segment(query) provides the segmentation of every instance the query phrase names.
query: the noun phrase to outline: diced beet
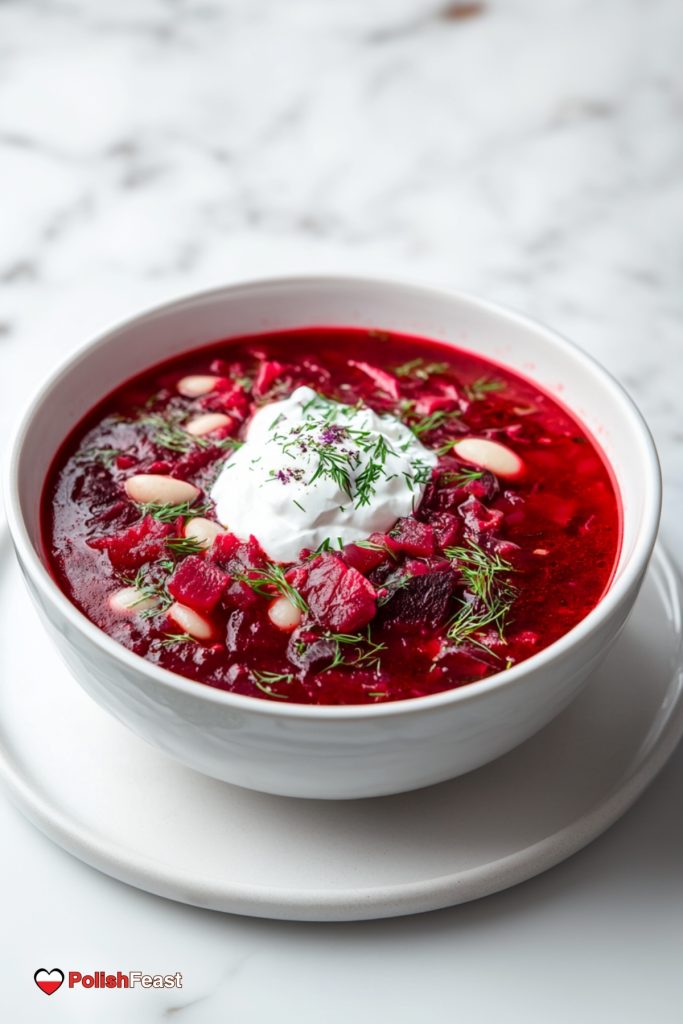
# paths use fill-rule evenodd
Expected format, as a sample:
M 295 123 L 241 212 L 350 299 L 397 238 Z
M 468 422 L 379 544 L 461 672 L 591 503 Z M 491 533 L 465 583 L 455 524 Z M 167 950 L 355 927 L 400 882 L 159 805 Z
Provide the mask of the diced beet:
M 274 382 L 279 379 L 287 367 L 276 360 L 264 360 L 259 367 L 253 388 L 254 395 L 258 397 L 263 397 L 271 388 Z
M 172 466 L 170 471 L 170 475 L 176 478 L 185 480 L 196 475 L 199 471 L 224 454 L 220 449 L 214 446 L 208 447 L 196 447 L 191 449 L 185 454 L 180 457 Z
M 349 365 L 353 366 L 369 377 L 376 385 L 378 389 L 382 391 L 396 401 L 400 399 L 399 383 L 396 377 L 376 366 L 361 361 L 349 360 Z
M 115 461 L 117 468 L 122 470 L 131 468 L 137 463 L 137 459 L 134 456 L 123 454 L 117 456 Z
M 346 565 L 338 555 L 324 554 L 313 559 L 307 566 L 299 568 L 287 577 L 306 600 L 313 618 L 323 626 L 334 631 L 351 633 L 364 626 L 374 617 L 376 610 L 376 591 L 370 582 L 354 568 Z
M 150 515 L 148 515 L 122 532 L 105 537 L 93 538 L 87 542 L 90 547 L 107 552 L 113 568 L 120 570 L 138 568 L 144 563 L 159 558 L 165 550 L 164 540 L 174 532 L 174 528 L 169 524 L 162 523 Z
M 432 394 L 419 397 L 415 406 L 415 414 L 421 417 L 429 416 L 436 412 L 446 410 L 451 411 L 457 406 L 452 398 L 442 394 Z
M 256 538 L 251 535 L 247 541 L 243 541 L 231 533 L 225 533 L 216 537 L 207 555 L 208 559 L 216 564 L 226 572 L 242 572 L 249 569 L 263 568 L 267 562 L 267 558 Z
M 235 558 L 237 550 L 243 542 L 234 534 L 227 532 L 218 535 L 211 546 L 208 554 L 208 558 L 220 566 L 227 567 L 231 560 Z
M 309 626 L 303 626 L 296 629 L 291 635 L 287 649 L 287 657 L 296 667 L 306 672 L 313 672 L 322 670 L 334 660 L 335 646 L 334 641 L 321 636 Z
M 435 545 L 434 534 L 432 527 L 411 517 L 399 518 L 389 535 L 391 541 L 395 549 L 414 555 L 427 557 L 433 554 Z
M 490 509 L 485 506 L 472 495 L 458 507 L 458 511 L 464 521 L 466 531 L 470 539 L 478 540 L 479 536 L 490 534 L 497 529 L 504 517 L 504 513 L 498 510 Z
M 249 584 L 241 580 L 233 580 L 226 588 L 223 594 L 223 601 L 226 606 L 244 609 L 256 604 L 259 599 L 257 594 Z
M 374 546 L 368 547 L 361 544 L 351 543 L 346 545 L 342 552 L 342 557 L 347 565 L 366 575 L 378 566 L 391 557 L 392 548 L 385 535 L 377 534 L 367 539 Z
M 240 421 L 245 420 L 250 410 L 250 401 L 249 394 L 241 384 L 230 381 L 221 381 L 220 385 L 215 388 L 207 395 L 202 398 L 201 407 L 206 411 L 227 413 Z
M 132 523 L 137 517 L 138 513 L 137 509 L 128 501 L 119 500 L 114 502 L 111 506 L 93 516 L 89 522 L 106 523 L 113 522 L 118 519 L 120 527 L 126 527 Z
M 426 574 L 430 571 L 427 562 L 413 558 L 407 558 L 402 566 L 401 577 L 412 577 Z
M 457 576 L 451 571 L 424 574 L 413 577 L 406 585 L 396 590 L 390 600 L 380 609 L 381 621 L 409 630 L 419 630 L 423 628 L 433 630 L 442 626 L 448 618 L 451 600 L 457 586 Z
M 521 568 L 520 557 L 520 553 L 522 550 L 518 544 L 506 539 L 493 537 L 489 541 L 488 546 L 488 550 L 496 553 L 504 559 L 509 560 L 513 558 L 516 564 L 516 568 Z M 529 564 L 531 556 L 525 553 L 521 555 L 522 561 L 529 558 Z
M 461 519 L 453 514 L 445 511 L 433 514 L 430 519 L 430 524 L 433 530 L 436 548 L 442 550 L 449 546 L 456 544 L 459 540 L 462 534 L 463 523 Z
M 410 576 L 421 575 L 428 573 L 442 572 L 451 570 L 452 566 L 449 560 L 445 558 L 436 557 L 427 559 L 407 558 L 403 564 L 403 573 Z
M 167 460 L 162 459 L 153 461 L 146 469 L 146 472 L 150 474 L 169 475 L 175 469 L 175 464 Z
M 167 585 L 168 592 L 181 603 L 199 612 L 210 613 L 216 606 L 230 580 L 215 564 L 210 563 L 195 555 L 189 555 L 177 565 Z

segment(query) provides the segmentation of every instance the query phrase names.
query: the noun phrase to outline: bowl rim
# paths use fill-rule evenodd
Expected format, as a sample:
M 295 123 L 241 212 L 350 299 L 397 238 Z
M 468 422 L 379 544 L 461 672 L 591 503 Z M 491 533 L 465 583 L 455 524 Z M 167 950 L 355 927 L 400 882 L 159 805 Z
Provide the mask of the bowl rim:
M 126 669 L 145 675 L 151 683 L 168 687 L 181 695 L 241 711 L 283 719 L 305 719 L 330 722 L 348 719 L 383 718 L 438 711 L 445 706 L 477 702 L 499 689 L 519 686 L 528 675 L 559 659 L 598 629 L 642 577 L 654 548 L 661 510 L 661 470 L 654 441 L 643 415 L 618 380 L 582 348 L 549 326 L 507 306 L 453 288 L 428 286 L 390 277 L 317 274 L 255 278 L 192 292 L 115 321 L 78 346 L 48 372 L 34 392 L 13 433 L 5 466 L 3 487 L 9 531 L 22 566 L 42 596 L 51 605 L 106 658 L 112 658 Z M 331 705 L 286 704 L 222 690 L 184 677 L 151 662 L 123 646 L 89 620 L 66 596 L 41 560 L 28 534 L 21 508 L 18 471 L 24 442 L 33 418 L 49 394 L 90 352 L 106 346 L 116 334 L 154 318 L 171 315 L 192 305 L 262 289 L 286 289 L 294 288 L 375 288 L 402 291 L 418 297 L 462 303 L 483 314 L 496 316 L 543 337 L 544 341 L 566 353 L 583 370 L 595 378 L 634 426 L 641 437 L 643 510 L 641 523 L 630 557 L 593 609 L 577 624 L 550 645 L 511 668 L 466 685 L 434 694 L 375 704 Z

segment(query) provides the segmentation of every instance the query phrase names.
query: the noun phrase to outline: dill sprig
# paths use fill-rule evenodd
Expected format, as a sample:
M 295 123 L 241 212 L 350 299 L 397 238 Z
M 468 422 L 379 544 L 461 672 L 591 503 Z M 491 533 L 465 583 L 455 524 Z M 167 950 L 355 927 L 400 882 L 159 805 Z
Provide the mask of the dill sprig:
M 151 427 L 150 440 L 156 445 L 179 454 L 186 454 L 195 448 L 227 448 L 236 449 L 244 443 L 240 440 L 230 437 L 218 439 L 193 435 L 184 430 L 177 416 L 172 417 L 164 416 L 158 413 L 153 413 L 139 420 L 139 424 Z
M 254 671 L 252 673 L 254 684 L 257 688 L 270 697 L 274 697 L 280 699 L 289 699 L 289 695 L 277 692 L 273 689 L 273 685 L 279 683 L 290 684 L 294 678 L 292 673 L 278 673 L 266 671 Z
M 157 642 L 163 647 L 167 647 L 172 646 L 178 643 L 198 643 L 199 641 L 189 633 L 165 633 L 164 635 L 165 639 Z
M 155 445 L 180 454 L 186 454 L 196 446 L 204 446 L 204 439 L 189 434 L 181 428 L 177 420 L 165 417 L 157 413 L 144 416 L 139 423 L 150 428 L 150 439 Z
M 310 447 L 314 447 L 319 460 L 316 468 L 308 483 L 311 484 L 320 477 L 329 477 L 335 482 L 341 491 L 347 495 L 349 499 L 353 499 L 353 489 L 350 469 L 353 463 L 353 454 L 338 450 L 329 444 L 317 444 L 313 442 L 306 442 Z
M 355 482 L 356 488 L 355 507 L 360 508 L 370 503 L 370 499 L 374 495 L 376 482 L 382 477 L 386 477 L 385 465 L 387 457 L 393 450 L 389 448 L 384 437 L 380 435 L 377 439 L 364 468 L 357 476 Z
M 509 581 L 509 575 L 515 571 L 512 565 L 497 554 L 490 554 L 473 543 L 466 547 L 450 547 L 445 550 L 446 557 L 453 560 L 465 583 L 467 594 L 450 622 L 448 637 L 459 645 L 467 641 L 481 647 L 486 646 L 476 639 L 476 634 L 489 627 L 495 627 L 500 640 L 504 643 L 504 632 L 511 609 L 519 591 Z
M 186 501 L 174 504 L 166 503 L 141 503 L 137 505 L 144 516 L 148 514 L 163 523 L 173 523 L 178 517 L 187 518 L 204 515 L 212 506 L 207 502 L 197 504 L 196 501 Z
M 476 401 L 483 400 L 487 394 L 503 390 L 506 388 L 506 383 L 502 379 L 485 376 L 481 376 L 470 383 L 464 385 L 464 391 L 467 398 L 471 401 Z
M 428 363 L 421 357 L 419 357 L 393 368 L 393 372 L 396 376 L 404 378 L 413 378 L 425 381 L 432 375 L 441 375 L 448 372 L 449 368 L 449 364 L 444 362 L 434 362 Z
M 304 614 L 308 612 L 308 606 L 302 595 L 287 581 L 283 568 L 275 563 L 271 563 L 265 568 L 249 568 L 242 571 L 234 571 L 230 573 L 233 579 L 246 584 L 257 593 L 267 597 L 273 597 L 273 590 L 289 599 L 292 604 Z
M 381 666 L 381 653 L 386 650 L 386 644 L 372 641 L 370 626 L 368 626 L 365 633 L 348 634 L 329 631 L 323 632 L 323 638 L 333 642 L 334 646 L 332 661 L 323 671 L 328 671 L 340 666 L 366 668 L 379 673 Z
M 454 485 L 461 486 L 482 479 L 484 475 L 484 471 L 471 469 L 464 469 L 444 472 L 439 478 L 440 483 L 447 485 Z
M 335 542 L 330 538 L 325 538 L 315 550 L 310 551 L 305 560 L 309 561 L 325 553 L 331 553 L 337 550 L 341 551 L 344 547 L 344 543 L 342 537 L 337 537 Z
M 136 590 L 139 595 L 137 599 L 130 607 L 134 608 L 139 604 L 150 599 L 154 601 L 154 606 L 144 609 L 139 613 L 142 618 L 150 618 L 165 612 L 173 602 L 173 599 L 166 589 L 166 578 L 158 579 L 154 573 L 154 566 L 145 565 L 140 568 L 134 577 L 121 577 L 124 583 Z M 168 566 L 160 562 L 155 564 L 164 571 L 169 571 Z M 171 571 L 174 566 L 171 562 Z
M 187 536 L 189 537 L 170 537 L 165 539 L 165 546 L 177 557 L 183 557 L 202 553 L 205 549 L 203 543 L 196 538 Z
M 425 434 L 444 426 L 452 419 L 457 418 L 461 415 L 459 410 L 448 411 L 442 410 L 438 410 L 433 413 L 418 420 L 407 424 L 416 436 L 420 437 Z
M 382 587 L 386 592 L 379 597 L 377 601 L 378 607 L 382 607 L 390 601 L 398 591 L 404 589 L 414 577 L 411 573 L 399 573 L 385 580 Z
M 377 542 L 366 539 L 361 539 L 351 542 L 357 547 L 364 549 L 384 552 L 390 557 L 395 560 L 397 559 L 397 555 L 386 542 Z
M 85 462 L 97 462 L 105 468 L 110 470 L 113 466 L 114 462 L 118 456 L 124 454 L 123 450 L 110 447 L 90 447 L 77 452 L 75 458 L 78 463 Z

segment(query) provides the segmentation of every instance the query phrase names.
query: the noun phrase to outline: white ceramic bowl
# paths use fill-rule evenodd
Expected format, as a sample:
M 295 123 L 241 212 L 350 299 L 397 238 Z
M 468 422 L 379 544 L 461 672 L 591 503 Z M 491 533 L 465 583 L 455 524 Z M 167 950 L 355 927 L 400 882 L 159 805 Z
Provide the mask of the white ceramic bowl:
M 656 539 L 662 493 L 656 450 L 642 417 L 620 386 L 588 356 L 548 329 L 490 303 L 464 296 L 394 283 L 348 278 L 302 278 L 254 282 L 191 296 L 136 317 L 93 339 L 53 374 L 30 405 L 14 439 L 7 480 L 7 506 L 11 535 L 30 591 L 47 628 L 77 680 L 95 700 L 142 737 L 198 771 L 238 785 L 272 793 L 311 798 L 354 798 L 394 793 L 422 787 L 465 773 L 505 753 L 542 727 L 571 701 L 618 635 L 634 603 Z M 132 375 L 168 357 L 197 348 L 222 337 L 313 324 L 370 326 L 416 334 L 458 345 L 497 360 L 533 379 L 568 406 L 596 437 L 614 468 L 623 506 L 623 544 L 613 584 L 595 609 L 561 639 L 513 669 L 462 688 L 421 698 L 371 706 L 326 707 L 290 705 L 231 694 L 184 679 L 128 651 L 95 626 L 69 602 L 48 573 L 40 536 L 39 507 L 44 478 L 58 444 L 95 402 Z

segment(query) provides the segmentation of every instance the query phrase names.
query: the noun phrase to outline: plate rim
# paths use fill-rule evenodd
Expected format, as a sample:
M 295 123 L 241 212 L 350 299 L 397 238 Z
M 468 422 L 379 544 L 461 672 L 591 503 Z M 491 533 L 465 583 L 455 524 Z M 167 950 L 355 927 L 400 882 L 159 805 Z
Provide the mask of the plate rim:
M 299 890 L 213 879 L 199 881 L 143 853 L 131 851 L 131 847 L 95 834 L 90 828 L 52 805 L 24 776 L 0 741 L 0 778 L 12 803 L 44 834 L 63 849 L 91 867 L 130 886 L 186 905 L 252 917 L 313 922 L 352 921 L 397 917 L 436 910 L 482 898 L 521 883 L 559 864 L 600 836 L 632 806 L 669 760 L 683 734 L 683 638 L 680 626 L 683 585 L 675 564 L 659 540 L 646 572 L 659 571 L 674 614 L 674 626 L 678 641 L 677 656 L 669 687 L 674 697 L 656 737 L 640 756 L 636 752 L 633 769 L 615 784 L 607 797 L 558 830 L 535 843 L 497 859 L 467 869 L 422 880 L 377 887 Z

